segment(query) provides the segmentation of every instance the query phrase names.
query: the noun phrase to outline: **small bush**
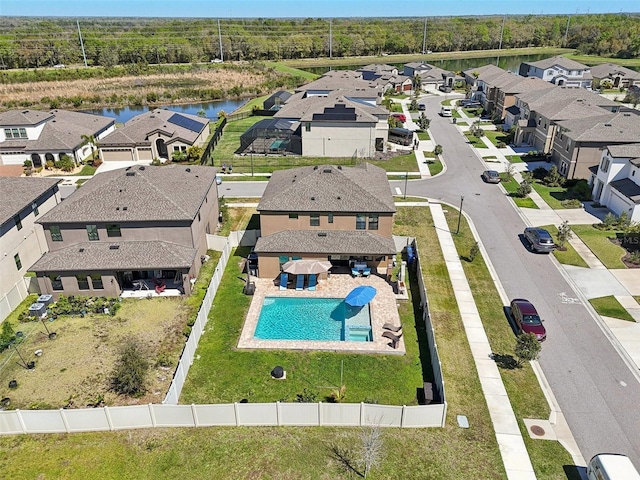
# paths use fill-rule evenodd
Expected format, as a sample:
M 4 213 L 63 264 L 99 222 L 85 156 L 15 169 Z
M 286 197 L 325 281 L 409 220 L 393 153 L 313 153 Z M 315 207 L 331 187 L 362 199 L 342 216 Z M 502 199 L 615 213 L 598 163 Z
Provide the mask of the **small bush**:
M 532 189 L 532 188 L 531 184 L 527 181 L 523 181 L 516 190 L 515 195 L 520 198 L 525 198 L 531 193 Z
M 580 200 L 576 199 L 569 199 L 561 201 L 561 203 L 562 207 L 566 209 L 571 209 L 580 208 L 582 207 L 582 203 Z
M 544 167 L 538 167 L 533 170 L 533 178 L 537 180 L 542 180 L 547 176 L 548 172 Z
M 112 375 L 111 383 L 113 390 L 119 394 L 133 396 L 141 396 L 145 391 L 145 382 L 149 367 L 146 353 L 139 341 L 133 338 L 128 338 L 119 349 L 118 356 Z

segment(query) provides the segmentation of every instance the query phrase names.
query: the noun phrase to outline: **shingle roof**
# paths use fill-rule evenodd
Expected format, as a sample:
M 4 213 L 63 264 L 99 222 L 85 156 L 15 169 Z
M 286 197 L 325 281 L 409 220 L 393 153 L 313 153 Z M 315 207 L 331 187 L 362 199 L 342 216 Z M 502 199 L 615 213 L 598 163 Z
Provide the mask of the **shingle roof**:
M 525 77 L 515 74 L 499 76 L 491 85 L 498 88 L 503 92 L 507 94 L 517 94 L 534 91 L 553 89 L 556 86 L 536 77 Z
M 197 253 L 196 249 L 164 241 L 124 241 L 122 242 L 82 242 L 57 250 L 48 252 L 28 270 L 36 272 L 79 271 L 120 270 L 155 270 L 191 267 Z
M 380 88 L 373 83 L 362 79 L 361 72 L 345 71 L 336 71 L 328 72 L 317 80 L 301 86 L 296 89 L 296 92 L 314 90 L 327 91 L 331 91 L 343 89 L 373 89 Z
M 614 142 L 635 143 L 640 137 L 640 116 L 635 115 L 628 113 L 611 113 L 603 116 L 582 118 L 556 122 L 562 127 L 568 130 L 563 133 L 573 140 L 585 142 Z
M 618 107 L 619 104 L 593 92 L 586 89 L 568 88 L 558 86 L 554 86 L 553 88 L 545 90 L 539 90 L 523 93 L 517 95 L 518 99 L 528 105 L 530 110 L 538 113 L 552 120 L 561 120 L 589 116 L 604 115 L 606 112 L 597 107 Z
M 610 182 L 610 186 L 616 190 L 636 204 L 640 204 L 640 185 L 637 184 L 630 179 L 626 178 L 616 181 Z
M 613 157 L 630 158 L 640 158 L 640 143 L 632 143 L 634 144 L 612 145 L 607 147 L 609 151 Z
M 208 119 L 180 112 L 180 116 L 192 121 L 199 125 L 199 130 L 195 131 L 176 124 L 168 120 L 176 114 L 172 111 L 161 109 L 156 109 L 137 116 L 128 121 L 124 125 L 105 137 L 100 142 L 100 146 L 143 145 L 150 145 L 151 143 L 148 137 L 152 132 L 160 131 L 171 138 L 165 142 L 169 144 L 177 140 L 181 140 L 189 144 L 193 144 L 200 134 L 208 125 Z
M 591 73 L 594 78 L 602 79 L 607 78 L 611 78 L 617 76 L 622 76 L 626 78 L 636 79 L 640 79 L 640 72 L 637 72 L 623 66 L 611 63 L 605 63 L 591 67 Z
M 33 140 L 19 139 L 0 142 L 0 148 L 7 149 L 21 148 L 31 151 L 54 151 L 59 150 L 66 151 L 74 149 L 82 145 L 82 135 L 96 135 L 115 123 L 115 119 L 108 117 L 86 113 L 61 110 L 53 110 L 49 112 L 38 112 L 25 110 L 0 113 L 0 128 L 4 125 L 22 125 L 26 127 L 39 124 L 47 120 L 38 138 Z
M 210 167 L 194 166 L 168 165 L 169 166 L 144 166 L 113 170 L 95 175 L 61 203 L 40 218 L 39 223 L 62 223 L 153 221 L 192 220 L 196 215 L 210 189 L 215 189 L 215 180 L 216 170 Z
M 3 224 L 26 207 L 30 205 L 40 196 L 60 182 L 60 179 L 46 178 L 22 177 L 0 177 L 0 197 L 3 199 L 0 202 L 0 224 Z
M 304 121 L 311 121 L 314 113 L 323 113 L 325 109 L 335 106 L 337 104 L 343 104 L 348 107 L 356 109 L 356 121 L 361 122 L 378 122 L 379 117 L 388 115 L 388 111 L 384 108 L 368 103 L 350 99 L 341 94 L 342 92 L 337 92 L 332 92 L 327 96 L 314 96 L 303 98 L 293 96 L 274 116 L 274 118 L 294 119 Z
M 491 64 L 489 64 L 481 67 L 468 69 L 462 72 L 465 74 L 472 77 L 474 73 L 478 73 L 478 80 L 481 80 L 487 83 L 491 83 L 492 80 L 509 72 L 496 66 Z
M 351 254 L 366 255 L 388 255 L 396 253 L 396 248 L 393 240 L 367 231 L 328 230 L 322 231 L 298 230 L 286 230 L 263 237 L 258 238 L 255 248 L 256 253 L 302 253 L 335 254 L 347 255 Z
M 589 67 L 578 62 L 567 58 L 562 56 L 555 56 L 553 57 L 534 62 L 522 62 L 528 65 L 534 66 L 541 69 L 546 69 L 552 67 L 556 65 L 561 67 L 567 70 L 582 70 L 589 69 Z
M 338 167 L 329 165 L 302 167 L 274 172 L 266 188 L 258 207 L 258 211 L 311 212 L 387 212 L 392 213 L 396 211 L 386 173 L 383 169 L 368 163 L 353 167 Z

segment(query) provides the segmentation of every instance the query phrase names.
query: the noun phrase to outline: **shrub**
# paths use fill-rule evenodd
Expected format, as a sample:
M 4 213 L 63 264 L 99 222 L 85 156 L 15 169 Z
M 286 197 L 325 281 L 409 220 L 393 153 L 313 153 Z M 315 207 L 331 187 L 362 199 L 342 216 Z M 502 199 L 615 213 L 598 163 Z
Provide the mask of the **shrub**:
M 520 366 L 526 361 L 532 361 L 538 359 L 541 349 L 541 344 L 536 338 L 535 334 L 531 333 L 523 333 L 518 335 L 514 352 L 518 360 L 518 366 Z
M 45 166 L 46 164 L 46 169 L 50 169 L 49 170 L 53 169 L 55 165 L 53 160 L 47 160 Z
M 187 159 L 187 153 L 182 151 L 174 151 L 171 156 L 171 160 L 175 162 L 179 162 L 186 161 Z
M 591 189 L 587 181 L 581 178 L 571 189 L 571 195 L 578 199 L 583 200 L 591 200 Z
M 543 167 L 538 167 L 533 170 L 533 177 L 537 180 L 543 180 L 548 173 L 547 169 Z
M 441 155 L 443 152 L 443 147 L 439 144 L 435 146 L 434 150 L 434 154 L 437 155 Z
M 480 251 L 478 242 L 475 242 L 473 246 L 470 248 L 469 257 L 470 262 L 473 262 L 475 258 L 476 258 Z
M 70 157 L 65 154 L 61 154 L 60 157 L 61 157 L 59 161 L 55 162 L 55 166 L 65 172 L 69 172 L 73 170 L 75 166 L 74 162 Z
M 568 209 L 580 208 L 582 207 L 582 203 L 580 200 L 576 199 L 568 199 L 561 201 L 561 203 L 562 207 Z
M 30 160 L 25 160 L 23 164 L 23 167 L 28 168 L 32 168 L 33 166 L 33 162 Z
M 1 352 L 8 348 L 11 343 L 15 340 L 15 333 L 11 323 L 7 320 L 2 323 L 2 328 L 0 332 L 0 352 Z
M 132 338 L 128 338 L 119 349 L 118 356 L 112 375 L 111 383 L 113 390 L 120 394 L 134 396 L 141 396 L 145 391 L 145 382 L 149 367 L 149 363 L 143 347 L 138 340 Z
M 565 220 L 558 228 L 557 238 L 558 240 L 557 245 L 561 248 L 563 248 L 566 241 L 570 240 L 573 236 L 570 225 L 569 226 L 568 221 Z
M 546 186 L 553 187 L 563 186 L 566 180 L 559 172 L 555 165 L 550 168 L 550 169 L 547 175 L 543 178 L 543 182 Z
M 516 190 L 515 195 L 520 198 L 525 198 L 531 193 L 532 189 L 531 183 L 527 181 L 523 181 Z

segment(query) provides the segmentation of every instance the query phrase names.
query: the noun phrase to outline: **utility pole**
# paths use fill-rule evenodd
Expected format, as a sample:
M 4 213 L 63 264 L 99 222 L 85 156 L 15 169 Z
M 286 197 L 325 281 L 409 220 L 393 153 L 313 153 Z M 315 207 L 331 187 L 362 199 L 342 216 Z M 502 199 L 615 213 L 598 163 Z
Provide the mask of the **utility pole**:
M 426 42 L 427 24 L 427 18 L 425 17 L 424 25 L 423 42 L 422 54 L 425 55 L 426 53 Z
M 563 46 L 566 47 L 568 35 L 568 33 L 570 22 L 571 16 L 568 16 L 565 32 Z
M 217 22 L 218 24 L 219 42 L 220 60 L 223 61 L 224 61 L 223 50 L 222 44 L 221 33 L 220 21 L 219 18 Z
M 503 18 L 501 30 L 498 50 L 501 50 L 502 46 L 504 29 L 506 18 L 506 14 Z M 496 63 L 496 66 L 500 67 L 499 66 L 499 62 L 500 56 L 498 55 Z
M 84 63 L 85 68 L 86 67 L 88 66 L 87 63 L 86 55 L 83 43 L 83 41 L 80 28 L 79 26 L 79 22 L 77 19 L 77 25 L 80 42 L 81 46 Z
M 330 20 L 329 23 L 329 58 L 332 59 L 332 20 Z

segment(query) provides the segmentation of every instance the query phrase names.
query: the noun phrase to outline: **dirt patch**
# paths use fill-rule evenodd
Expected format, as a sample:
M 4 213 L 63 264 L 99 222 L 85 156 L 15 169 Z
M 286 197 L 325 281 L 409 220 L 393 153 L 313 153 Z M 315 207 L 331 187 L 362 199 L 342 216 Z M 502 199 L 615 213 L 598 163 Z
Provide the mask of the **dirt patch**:
M 169 387 L 185 341 L 182 331 L 186 322 L 186 311 L 180 299 L 165 298 L 124 300 L 116 315 L 59 316 L 54 322 L 31 322 L 14 326 L 14 330 L 23 329 L 25 338 L 16 351 L 14 347 L 0 354 L 0 398 L 10 398 L 10 408 L 84 408 L 88 406 L 144 404 L 161 402 Z M 144 396 L 137 398 L 119 396 L 110 390 L 110 377 L 122 339 L 136 337 L 148 353 L 151 366 L 147 379 L 147 390 Z M 30 371 L 22 367 L 20 355 L 27 361 L 35 360 L 37 366 Z M 56 339 L 50 340 L 45 330 L 57 332 Z M 10 389 L 8 385 L 11 380 L 17 380 L 18 388 Z M 34 353 L 39 350 L 43 351 L 39 357 Z

